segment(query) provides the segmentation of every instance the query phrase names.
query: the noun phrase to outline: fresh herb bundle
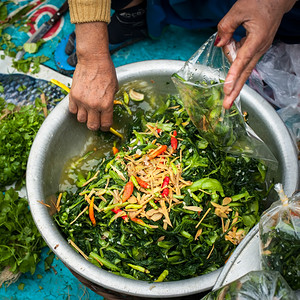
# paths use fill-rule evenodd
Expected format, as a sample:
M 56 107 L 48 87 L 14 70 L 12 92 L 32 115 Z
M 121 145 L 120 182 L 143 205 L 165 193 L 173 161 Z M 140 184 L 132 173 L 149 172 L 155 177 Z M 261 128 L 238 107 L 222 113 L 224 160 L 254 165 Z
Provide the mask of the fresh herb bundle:
M 0 191 L 0 270 L 1 273 L 7 266 L 12 273 L 17 273 L 19 272 L 24 273 L 29 272 L 34 273 L 38 262 L 40 261 L 40 257 L 41 249 L 46 245 L 34 223 L 29 209 L 27 200 L 18 196 L 20 195 L 12 188 L 5 191 Z
M 4 187 L 17 181 L 22 186 L 25 182 L 24 176 L 26 171 L 27 161 L 32 143 L 36 134 L 44 120 L 44 116 L 41 113 L 41 105 L 33 106 L 35 105 L 29 105 L 20 107 L 13 104 L 8 104 L 2 99 L 0 99 L 0 158 L 0 187 Z
M 87 259 L 98 266 L 119 275 L 134 279 L 150 281 L 168 281 L 181 280 L 208 273 L 221 267 L 241 240 L 258 221 L 261 211 L 262 200 L 265 196 L 265 166 L 257 160 L 244 156 L 234 157 L 212 146 L 200 136 L 183 107 L 180 99 L 174 96 L 168 96 L 163 105 L 154 113 L 141 116 L 139 124 L 135 123 L 126 143 L 118 150 L 114 149 L 114 155 L 103 159 L 96 168 L 85 176 L 78 171 L 76 192 L 66 191 L 60 192 L 58 210 L 54 217 L 58 225 L 69 243 Z

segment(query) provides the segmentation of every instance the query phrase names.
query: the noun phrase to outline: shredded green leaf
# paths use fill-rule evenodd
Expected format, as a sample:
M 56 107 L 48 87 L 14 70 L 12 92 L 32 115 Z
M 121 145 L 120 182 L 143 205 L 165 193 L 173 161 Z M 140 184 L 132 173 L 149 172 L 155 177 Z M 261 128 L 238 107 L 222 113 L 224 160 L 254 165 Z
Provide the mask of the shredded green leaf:
M 182 109 L 180 99 L 174 96 L 168 96 L 163 109 L 143 115 L 135 125 L 127 141 L 114 156 L 104 158 L 97 167 L 85 174 L 78 170 L 77 191 L 63 191 L 60 209 L 54 216 L 55 220 L 66 238 L 71 241 L 97 266 L 122 276 L 149 281 L 170 281 L 186 279 L 213 271 L 221 267 L 240 241 L 258 221 L 260 217 L 262 200 L 265 196 L 264 181 L 258 160 L 230 155 L 211 145 L 201 137 L 187 115 L 186 111 Z M 131 198 L 122 204 L 122 190 L 133 174 L 139 176 L 150 183 L 148 189 L 138 188 L 136 181 Z M 170 181 L 167 188 L 170 190 L 162 196 L 162 191 L 156 189 L 163 183 L 163 175 L 159 178 L 155 176 L 164 170 L 169 173 Z M 93 226 L 85 207 L 89 206 L 87 199 L 95 196 L 94 204 L 99 208 L 93 210 L 97 226 Z M 168 145 L 167 151 L 151 161 L 147 157 L 161 145 Z M 172 152 L 170 142 L 175 130 L 179 148 Z M 144 204 L 134 200 L 153 193 L 153 200 Z M 150 215 L 157 210 L 166 214 L 156 220 Z M 180 190 L 176 190 L 175 176 L 179 176 Z M 135 219 L 132 215 L 139 210 L 143 210 Z M 153 163 L 153 171 L 145 171 Z M 131 162 L 135 167 L 130 166 Z

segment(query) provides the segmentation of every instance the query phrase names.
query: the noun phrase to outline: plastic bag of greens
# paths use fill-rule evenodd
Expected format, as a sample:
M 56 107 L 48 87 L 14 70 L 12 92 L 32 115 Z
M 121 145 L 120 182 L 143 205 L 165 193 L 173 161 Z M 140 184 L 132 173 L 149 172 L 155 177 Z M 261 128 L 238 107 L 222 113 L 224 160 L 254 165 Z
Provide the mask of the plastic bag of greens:
M 257 299 L 272 300 L 276 299 L 281 300 L 297 300 L 296 295 L 284 279 L 278 272 L 274 271 L 251 271 L 242 277 L 216 290 L 211 292 L 205 296 L 202 300 L 220 300 L 224 299 L 239 300 L 250 300 Z
M 228 56 L 232 62 L 235 58 L 235 46 L 234 42 L 226 46 L 226 56 L 221 48 L 214 46 L 216 35 L 214 33 L 185 64 L 178 72 L 172 75 L 172 79 L 180 95 L 184 105 L 193 123 L 205 139 L 216 146 L 221 147 L 227 152 L 234 154 L 243 154 L 252 157 L 269 161 L 276 162 L 276 159 L 266 145 L 255 133 L 245 121 L 241 109 L 239 96 L 235 101 L 233 105 L 229 110 L 224 110 L 223 105 L 224 94 L 223 90 L 225 78 L 231 65 L 227 58 Z
M 275 202 L 270 208 L 263 213 L 259 225 L 259 231 L 261 243 L 260 246 L 262 261 L 262 267 L 266 270 L 274 270 L 280 272 L 292 289 L 300 289 L 300 193 L 290 198 L 285 195 L 281 184 L 276 184 L 275 189 L 279 195 L 280 201 Z

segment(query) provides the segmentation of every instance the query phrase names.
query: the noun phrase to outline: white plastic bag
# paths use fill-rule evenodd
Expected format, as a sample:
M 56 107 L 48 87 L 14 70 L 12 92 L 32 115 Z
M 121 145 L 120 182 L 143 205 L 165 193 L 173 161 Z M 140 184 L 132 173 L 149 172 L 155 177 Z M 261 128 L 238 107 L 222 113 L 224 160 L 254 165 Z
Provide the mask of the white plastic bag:
M 249 85 L 254 89 L 273 105 L 278 108 L 282 108 L 291 105 L 295 105 L 300 106 L 300 44 L 287 44 L 279 42 L 271 46 L 271 47 L 261 59 L 256 66 L 249 78 Z

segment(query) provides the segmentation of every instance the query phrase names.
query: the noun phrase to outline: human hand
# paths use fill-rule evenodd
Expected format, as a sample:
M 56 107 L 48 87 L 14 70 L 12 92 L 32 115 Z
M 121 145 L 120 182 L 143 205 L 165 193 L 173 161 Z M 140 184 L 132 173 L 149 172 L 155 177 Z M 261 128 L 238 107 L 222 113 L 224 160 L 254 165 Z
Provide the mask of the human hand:
M 106 23 L 100 22 L 94 22 L 92 23 L 84 23 L 76 25 L 76 52 L 78 60 L 74 74 L 69 99 L 69 108 L 70 112 L 77 115 L 77 120 L 82 123 L 86 122 L 89 129 L 94 130 L 100 129 L 107 132 L 112 125 L 113 119 L 113 102 L 114 96 L 118 88 L 118 84 L 115 69 L 109 52 L 108 45 L 107 27 Z
M 232 40 L 232 36 L 238 26 L 242 25 L 246 30 L 246 37 L 241 40 L 237 45 L 237 54 L 235 59 L 232 64 L 225 80 L 224 89 L 225 96 L 223 103 L 224 108 L 229 109 L 232 105 L 234 101 L 238 96 L 244 84 L 262 55 L 268 50 L 272 43 L 283 16 L 287 12 L 292 8 L 296 0 L 266 0 L 262 1 L 258 0 L 237 0 L 230 10 L 218 24 L 218 36 L 216 39 L 216 46 L 223 48 L 226 54 L 226 47 Z

